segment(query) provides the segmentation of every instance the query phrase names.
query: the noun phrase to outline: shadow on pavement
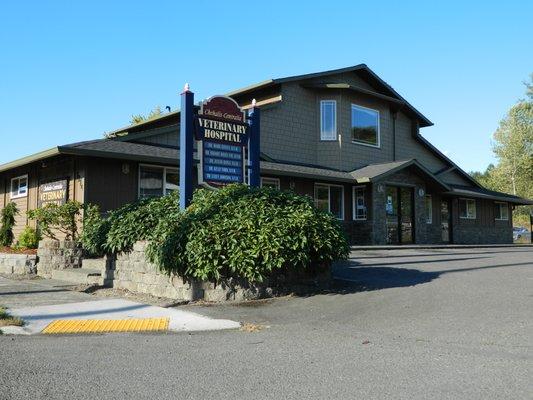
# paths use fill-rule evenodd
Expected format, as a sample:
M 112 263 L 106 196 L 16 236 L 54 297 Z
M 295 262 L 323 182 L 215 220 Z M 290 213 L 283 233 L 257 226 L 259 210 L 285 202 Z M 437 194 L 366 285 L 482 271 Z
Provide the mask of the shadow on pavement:
M 367 266 L 359 266 L 357 262 L 351 261 L 336 268 L 334 272 L 334 277 L 336 281 L 334 289 L 340 293 L 363 291 L 377 290 L 389 288 L 414 286 L 420 284 L 427 283 L 445 274 L 474 271 L 488 269 L 518 266 L 533 266 L 531 262 L 490 265 L 486 266 L 435 271 L 422 271 L 415 269 L 411 269 L 395 267 L 374 266 L 379 264 L 374 264 Z

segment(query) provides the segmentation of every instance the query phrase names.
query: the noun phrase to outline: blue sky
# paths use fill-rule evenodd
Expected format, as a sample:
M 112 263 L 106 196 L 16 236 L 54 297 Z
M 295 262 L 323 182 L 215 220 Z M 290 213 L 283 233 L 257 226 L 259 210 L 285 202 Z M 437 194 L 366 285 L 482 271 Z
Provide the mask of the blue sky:
M 523 83 L 533 71 L 533 1 L 434 2 L 430 1 L 331 1 L 325 2 L 251 1 L 161 1 L 101 1 L 77 2 L 46 1 L 4 2 L 0 10 L 0 153 L 0 164 L 60 144 L 99 138 L 106 132 L 127 125 L 132 114 L 148 113 L 155 105 L 177 107 L 183 83 L 189 82 L 198 100 L 267 79 L 313 72 L 365 63 L 436 124 L 422 130 L 422 134 L 466 170 L 483 169 L 492 161 L 491 136 L 508 109 L 525 94 Z

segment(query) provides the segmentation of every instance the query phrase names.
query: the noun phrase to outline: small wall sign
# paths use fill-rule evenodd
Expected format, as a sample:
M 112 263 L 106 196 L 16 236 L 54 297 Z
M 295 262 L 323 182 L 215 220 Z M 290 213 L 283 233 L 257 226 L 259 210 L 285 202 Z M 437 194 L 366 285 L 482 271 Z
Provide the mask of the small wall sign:
M 200 156 L 199 184 L 212 188 L 219 188 L 231 183 L 244 183 L 245 157 L 244 149 L 248 142 L 248 132 L 249 128 L 245 114 L 234 100 L 228 97 L 220 96 L 214 96 L 202 103 L 199 113 L 195 117 L 195 135 L 198 142 L 198 152 Z
M 67 201 L 68 195 L 68 180 L 66 179 L 49 182 L 39 184 L 38 203 L 39 209 L 45 205 L 50 204 L 63 205 Z

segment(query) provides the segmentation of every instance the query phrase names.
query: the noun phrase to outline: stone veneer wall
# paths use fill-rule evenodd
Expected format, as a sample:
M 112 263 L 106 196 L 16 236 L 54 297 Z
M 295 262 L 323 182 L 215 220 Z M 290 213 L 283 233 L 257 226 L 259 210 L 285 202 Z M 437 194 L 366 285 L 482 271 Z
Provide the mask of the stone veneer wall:
M 271 296 L 276 291 L 282 292 L 280 288 L 274 289 L 267 284 L 261 285 L 243 285 L 236 282 L 229 282 L 216 284 L 211 282 L 202 282 L 193 280 L 189 282 L 184 281 L 181 277 L 168 275 L 159 271 L 157 267 L 146 260 L 145 255 L 146 242 L 137 242 L 131 252 L 118 254 L 115 260 L 110 263 L 113 269 L 106 271 L 105 283 L 112 287 L 155 296 L 187 301 L 200 300 L 213 301 L 248 300 Z M 311 284 L 323 285 L 330 280 L 330 270 L 314 279 L 300 278 L 296 276 L 292 277 L 281 277 L 283 284 L 287 284 L 291 289 L 298 290 L 301 284 L 303 289 Z
M 0 253 L 0 273 L 9 274 L 15 274 L 19 275 L 30 274 L 34 274 L 36 271 L 37 255 L 18 254 L 4 253 Z
M 179 276 L 170 276 L 162 272 L 153 264 L 147 261 L 145 257 L 145 249 L 148 242 L 136 242 L 131 252 L 118 254 L 114 262 L 114 269 L 107 271 L 106 282 L 115 288 L 124 289 L 134 292 L 148 294 L 159 297 L 189 301 L 202 299 L 208 301 L 242 300 L 258 298 L 269 294 L 268 289 L 254 286 L 244 287 L 237 285 L 220 284 L 216 285 L 209 282 L 200 282 L 196 281 L 186 282 Z
M 76 243 L 72 241 L 61 241 L 46 239 L 39 242 L 39 246 L 37 252 L 38 259 L 39 259 L 37 271 L 37 275 L 47 278 L 51 278 L 51 271 L 59 269 L 81 268 L 83 256 L 82 255 L 82 249 L 76 245 Z

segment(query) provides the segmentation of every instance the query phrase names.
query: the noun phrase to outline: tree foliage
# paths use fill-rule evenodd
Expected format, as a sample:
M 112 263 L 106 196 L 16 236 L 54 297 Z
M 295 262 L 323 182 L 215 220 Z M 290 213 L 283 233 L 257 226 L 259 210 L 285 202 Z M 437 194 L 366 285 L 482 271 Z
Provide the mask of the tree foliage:
M 44 236 L 58 241 L 57 233 L 63 233 L 65 240 L 71 240 L 76 241 L 78 238 L 78 221 L 80 217 L 83 206 L 79 201 L 69 201 L 62 205 L 51 203 L 39 208 L 27 212 L 28 218 L 34 220 L 38 221 L 40 231 Z
M 19 213 L 15 203 L 11 202 L 4 207 L 0 213 L 0 220 L 1 224 L 0 229 L 0 246 L 11 246 L 14 239 L 13 228 L 15 224 L 15 218 Z
M 149 112 L 148 115 L 144 115 L 140 114 L 132 115 L 130 122 L 132 124 L 136 124 L 154 119 L 162 115 L 163 113 L 160 106 L 157 106 Z
M 485 172 L 474 172 L 470 174 L 480 183 L 490 189 L 509 193 L 526 198 L 533 198 L 533 73 L 530 82 L 526 84 L 528 98 L 521 100 L 511 108 L 500 124 L 494 135 L 493 151 L 498 161 L 496 165 L 490 165 Z M 517 207 L 517 215 L 524 215 L 530 212 L 528 207 Z

